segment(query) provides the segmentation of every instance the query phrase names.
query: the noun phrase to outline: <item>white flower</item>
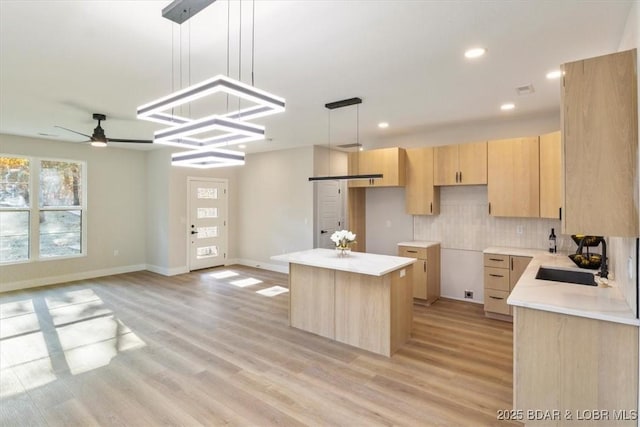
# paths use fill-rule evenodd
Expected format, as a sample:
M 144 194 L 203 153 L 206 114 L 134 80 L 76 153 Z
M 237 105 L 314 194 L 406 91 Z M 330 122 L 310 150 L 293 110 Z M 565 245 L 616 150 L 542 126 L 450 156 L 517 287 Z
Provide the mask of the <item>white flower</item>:
M 339 230 L 341 231 L 336 231 L 331 235 L 330 239 L 339 247 L 346 247 L 355 241 L 356 235 L 350 231 L 346 230 Z

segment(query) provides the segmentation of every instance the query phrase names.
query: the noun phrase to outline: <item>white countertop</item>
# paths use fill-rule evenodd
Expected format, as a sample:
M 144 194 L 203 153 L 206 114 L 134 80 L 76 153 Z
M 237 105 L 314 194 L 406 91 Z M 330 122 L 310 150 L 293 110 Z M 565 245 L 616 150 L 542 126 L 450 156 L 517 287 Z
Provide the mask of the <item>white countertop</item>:
M 440 242 L 428 241 L 408 241 L 406 242 L 401 242 L 396 245 L 400 246 L 404 246 L 422 248 L 426 248 L 438 245 L 440 244 Z
M 374 254 L 358 252 L 351 252 L 347 257 L 338 257 L 338 251 L 331 249 L 317 249 L 308 250 L 273 256 L 270 258 L 273 260 L 316 267 L 376 276 L 382 276 L 391 272 L 410 265 L 417 261 L 416 259 L 403 257 Z
M 515 286 L 506 302 L 511 305 L 595 319 L 640 326 L 640 322 L 635 316 L 633 311 L 614 281 L 608 281 L 610 287 L 596 286 L 590 286 L 535 279 L 536 275 L 540 266 L 594 273 L 598 270 L 578 269 L 565 253 L 559 253 L 553 254 L 543 250 L 494 247 L 484 249 L 484 253 L 523 256 L 531 256 L 532 260 Z

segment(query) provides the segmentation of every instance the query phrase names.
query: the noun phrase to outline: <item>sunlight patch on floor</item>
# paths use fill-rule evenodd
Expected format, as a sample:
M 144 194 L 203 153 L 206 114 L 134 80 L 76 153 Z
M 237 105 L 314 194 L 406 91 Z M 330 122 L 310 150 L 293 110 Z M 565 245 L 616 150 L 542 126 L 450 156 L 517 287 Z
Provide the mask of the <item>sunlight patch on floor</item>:
M 239 273 L 229 270 L 225 270 L 217 272 L 208 274 L 212 277 L 216 279 L 223 279 L 237 276 L 240 274 Z
M 275 286 L 256 291 L 256 293 L 269 297 L 280 295 L 280 294 L 289 292 L 289 289 L 281 286 Z
M 67 292 L 52 297 L 28 299 L 0 304 L 0 397 L 6 397 L 25 392 L 55 381 L 58 375 L 75 375 L 105 366 L 121 352 L 144 347 L 145 343 L 112 312 L 92 289 L 81 289 Z
M 229 282 L 231 284 L 238 287 L 245 287 L 255 285 L 261 283 L 262 283 L 262 281 L 254 278 L 245 278 L 247 279 L 242 279 Z

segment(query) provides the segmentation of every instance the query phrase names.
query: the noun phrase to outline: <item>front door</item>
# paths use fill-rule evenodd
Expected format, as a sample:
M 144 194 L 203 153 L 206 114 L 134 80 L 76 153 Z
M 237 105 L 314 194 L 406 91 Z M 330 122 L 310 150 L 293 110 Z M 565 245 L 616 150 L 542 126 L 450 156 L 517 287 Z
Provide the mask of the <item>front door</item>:
M 189 270 L 194 270 L 224 265 L 227 251 L 227 180 L 209 180 L 198 178 L 188 178 L 189 197 L 188 201 L 189 221 L 188 225 L 189 259 Z

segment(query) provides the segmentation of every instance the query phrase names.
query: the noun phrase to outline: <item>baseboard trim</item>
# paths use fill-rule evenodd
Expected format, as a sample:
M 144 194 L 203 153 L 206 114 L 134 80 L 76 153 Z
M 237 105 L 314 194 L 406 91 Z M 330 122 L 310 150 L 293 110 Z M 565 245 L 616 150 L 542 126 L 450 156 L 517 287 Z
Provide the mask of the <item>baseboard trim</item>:
M 252 267 L 259 268 L 271 271 L 287 274 L 289 273 L 289 269 L 288 265 L 282 265 L 266 263 L 254 260 L 248 259 L 244 259 L 240 258 L 235 260 L 237 264 Z
M 19 281 L 4 283 L 0 283 L 0 292 L 5 292 L 32 288 L 36 287 L 47 286 L 61 283 L 106 276 L 141 271 L 148 268 L 144 263 L 137 265 L 133 265 L 117 267 L 106 269 L 94 270 L 74 273 L 57 276 L 44 277 L 40 278 Z
M 166 276 L 173 276 L 181 274 L 189 273 L 188 267 L 184 266 L 181 267 L 169 268 L 148 264 L 146 266 L 146 270 L 159 274 Z
M 484 304 L 484 302 L 482 301 L 477 300 L 473 299 L 463 298 L 456 297 L 445 295 L 444 294 L 440 296 L 443 298 L 445 298 L 460 301 L 473 303 L 480 304 Z

